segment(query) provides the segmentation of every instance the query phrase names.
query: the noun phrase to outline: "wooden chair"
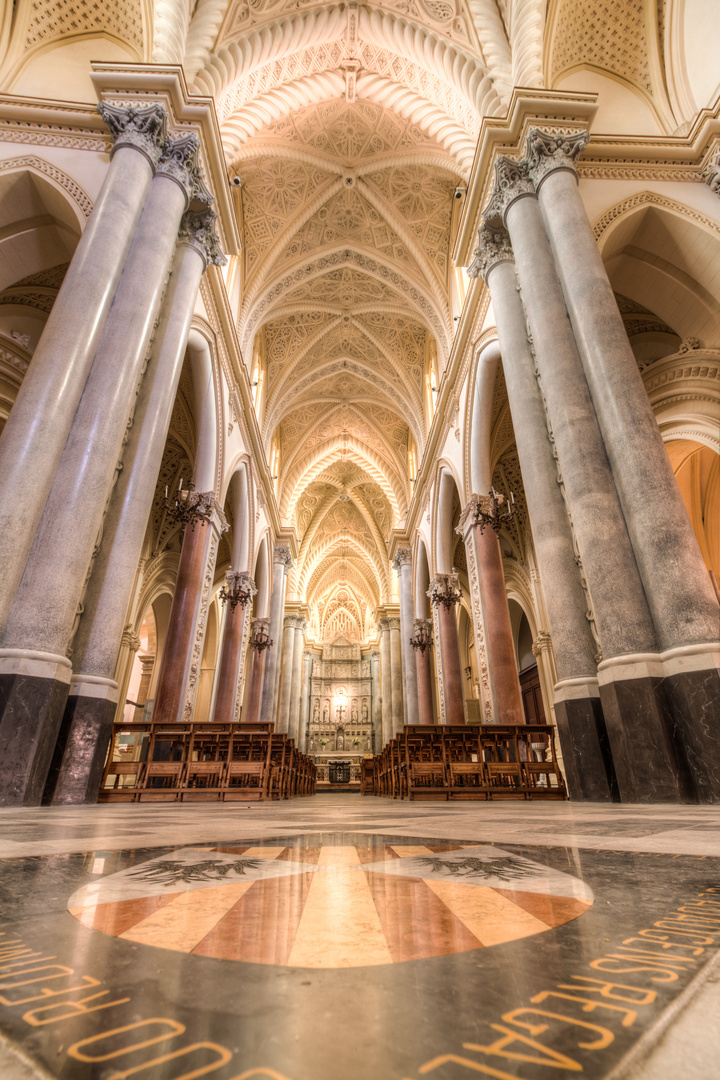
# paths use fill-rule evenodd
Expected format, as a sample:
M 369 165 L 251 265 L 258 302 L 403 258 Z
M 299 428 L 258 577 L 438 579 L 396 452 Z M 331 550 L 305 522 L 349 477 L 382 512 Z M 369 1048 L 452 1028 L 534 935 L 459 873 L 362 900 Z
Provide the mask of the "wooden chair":
M 519 762 L 491 762 L 485 761 L 485 767 L 488 779 L 488 790 L 491 799 L 508 798 L 527 799 L 527 789 L 524 782 L 523 765 Z
M 106 766 L 98 799 L 99 802 L 132 802 L 136 800 L 137 793 L 145 770 L 145 762 L 118 762 L 108 761 Z M 133 777 L 133 783 L 118 785 L 118 781 L 129 776 Z
M 138 801 L 177 801 L 182 789 L 185 773 L 186 765 L 185 761 L 171 762 L 164 761 L 160 762 L 149 761 L 146 766 L 144 777 L 144 786 L 138 793 Z M 156 784 L 151 782 L 156 780 L 160 782 Z
M 230 761 L 227 766 L 224 789 L 222 795 L 223 801 L 260 801 L 266 799 L 269 774 L 268 761 Z
M 488 799 L 490 788 L 485 763 L 480 760 L 474 762 L 470 761 L 450 761 L 447 766 L 448 774 L 448 795 L 450 799 Z
M 220 801 L 227 762 L 220 760 L 214 761 L 192 761 L 187 763 L 184 788 L 181 794 L 181 801 Z
M 418 798 L 425 799 L 448 799 L 448 787 L 446 777 L 446 769 L 444 763 L 440 762 L 410 762 L 408 768 L 407 789 L 408 799 L 413 800 Z

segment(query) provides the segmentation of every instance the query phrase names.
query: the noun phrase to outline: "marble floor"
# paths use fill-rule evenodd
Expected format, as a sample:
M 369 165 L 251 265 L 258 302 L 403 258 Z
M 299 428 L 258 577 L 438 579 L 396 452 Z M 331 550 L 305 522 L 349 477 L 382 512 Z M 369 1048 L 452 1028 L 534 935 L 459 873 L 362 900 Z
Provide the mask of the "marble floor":
M 592 1080 L 716 1080 L 720 1073 L 720 808 L 570 804 L 401 803 L 351 794 L 325 794 L 289 802 L 221 805 L 128 805 L 0 811 L 0 1077 L 9 1080 L 125 1080 L 193 1080 L 204 1075 L 216 1080 L 462 1080 L 478 1076 L 523 1080 L 580 1073 Z

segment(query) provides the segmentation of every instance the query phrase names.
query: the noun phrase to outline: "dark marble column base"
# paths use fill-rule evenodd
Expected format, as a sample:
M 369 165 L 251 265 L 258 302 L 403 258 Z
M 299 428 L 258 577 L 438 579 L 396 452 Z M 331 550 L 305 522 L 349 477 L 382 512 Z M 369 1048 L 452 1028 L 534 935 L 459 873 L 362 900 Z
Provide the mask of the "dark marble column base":
M 117 706 L 115 701 L 102 698 L 71 694 L 67 700 L 54 754 L 46 785 L 43 803 L 56 805 L 96 804 L 112 729 L 112 725 Z
M 698 803 L 720 803 L 720 674 L 717 667 L 694 671 L 683 671 L 666 675 L 663 681 L 664 699 L 667 723 L 674 740 L 684 747 L 684 752 L 693 781 Z
M 69 689 L 69 683 L 51 678 L 14 673 L 1 673 L 0 678 L 0 806 L 40 806 L 53 755 Z
M 619 792 L 600 697 L 588 695 L 557 700 L 554 706 L 561 747 L 565 777 L 571 799 L 593 801 L 619 801 Z
M 601 701 L 622 802 L 657 803 L 697 802 L 695 789 L 682 741 L 669 722 L 662 677 L 645 676 L 605 682 L 600 685 Z

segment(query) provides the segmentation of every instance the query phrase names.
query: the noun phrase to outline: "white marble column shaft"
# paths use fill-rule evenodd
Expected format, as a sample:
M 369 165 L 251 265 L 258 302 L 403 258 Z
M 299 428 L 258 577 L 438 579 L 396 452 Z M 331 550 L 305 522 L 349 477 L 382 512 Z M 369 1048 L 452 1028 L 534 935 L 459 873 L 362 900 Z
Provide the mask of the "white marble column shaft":
M 391 658 L 390 645 L 390 633 L 387 619 L 381 618 L 378 624 L 380 632 L 381 674 L 382 707 L 381 711 L 382 747 L 377 749 L 381 749 L 393 738 L 393 704 Z
M 174 249 L 181 217 L 188 201 L 188 192 L 175 177 L 163 174 L 163 159 L 153 180 L 114 301 L 63 452 L 3 637 L 3 649 L 31 649 L 51 655 L 64 656 L 106 507 L 134 399 Z
M 511 241 L 545 399 L 577 541 L 593 601 L 597 629 L 604 656 L 654 651 L 656 644 L 653 626 L 604 446 L 568 317 L 539 207 L 524 163 L 501 158 L 497 164 L 498 180 L 492 201 L 484 213 L 487 221 L 504 217 Z
M 382 694 L 380 678 L 380 651 L 374 650 L 371 654 L 371 689 L 373 744 L 373 753 L 378 753 L 382 748 Z
M 297 742 L 298 748 L 303 752 L 307 752 L 307 732 L 309 715 L 310 687 L 313 660 L 311 652 L 303 652 L 302 657 L 302 672 Z
M 101 105 L 100 111 L 116 138 L 106 179 L 76 250 L 0 439 L 0 470 L 4 496 L 0 504 L 0 633 L 4 629 L 26 562 L 123 269 L 165 138 L 166 114 L 158 105 L 139 110 L 120 110 Z
M 265 662 L 259 720 L 266 722 L 274 722 L 277 687 L 280 675 L 280 657 L 283 646 L 284 612 L 286 581 L 291 560 L 290 549 L 283 545 L 276 545 L 273 557 L 273 571 L 272 590 L 270 602 L 270 637 L 274 644 L 267 650 Z
M 305 618 L 297 617 L 293 645 L 292 668 L 290 691 L 290 702 L 288 724 L 288 730 L 291 737 L 299 744 L 300 730 L 301 690 L 303 662 L 304 630 L 307 624 Z
M 392 710 L 392 736 L 402 731 L 404 722 L 403 695 L 403 670 L 400 634 L 401 634 L 401 623 L 399 617 L 392 617 L 388 619 L 389 625 L 390 651 Z
M 594 236 L 578 188 L 574 160 L 587 143 L 587 135 L 553 136 L 535 129 L 527 139 L 530 168 L 572 324 L 661 649 L 718 641 L 718 603 L 689 519 Z
M 398 548 L 393 564 L 398 572 L 399 586 L 401 635 L 401 648 L 403 683 L 404 723 L 409 724 L 417 724 L 419 715 L 417 672 L 413 649 L 410 642 L 413 630 L 414 614 L 414 604 L 412 592 L 412 553 L 410 548 Z
M 289 722 L 291 707 L 291 691 L 296 628 L 296 616 L 287 614 L 284 619 L 280 665 L 280 674 L 276 718 L 276 731 L 289 733 Z

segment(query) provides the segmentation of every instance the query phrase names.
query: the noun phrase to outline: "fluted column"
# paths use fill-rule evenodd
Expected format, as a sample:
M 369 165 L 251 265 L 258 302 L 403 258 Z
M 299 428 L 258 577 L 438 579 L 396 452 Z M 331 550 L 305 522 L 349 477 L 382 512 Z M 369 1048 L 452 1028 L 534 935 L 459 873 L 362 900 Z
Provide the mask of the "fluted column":
M 407 547 L 399 547 L 396 552 L 393 565 L 398 575 L 399 583 L 401 633 L 401 648 L 403 679 L 404 722 L 408 724 L 418 723 L 418 695 L 417 672 L 410 640 L 413 630 L 413 616 L 414 608 L 412 590 L 412 550 Z
M 290 688 L 290 704 L 288 720 L 288 733 L 299 744 L 300 730 L 299 726 L 301 702 L 301 690 L 303 659 L 304 633 L 307 624 L 307 620 L 297 615 L 293 646 L 292 669 Z
M 235 716 L 236 697 L 240 690 L 238 677 L 241 659 L 241 648 L 244 637 L 245 620 L 249 617 L 249 605 L 256 589 L 254 580 L 246 572 L 238 575 L 243 583 L 244 598 L 234 606 L 227 604 L 216 690 L 213 720 L 222 723 L 232 722 Z
M 0 472 L 4 494 L 0 505 L 0 632 L 4 629 L 46 501 L 114 297 L 149 188 L 166 140 L 167 115 L 161 105 L 124 109 L 101 103 L 98 108 L 114 139 L 107 176 L 64 279 L 0 439 Z
M 68 694 L 69 670 L 66 654 L 120 456 L 129 419 L 175 246 L 180 220 L 191 199 L 211 200 L 197 167 L 198 140 L 193 134 L 168 141 L 149 191 L 118 289 L 75 415 L 5 629 L 0 650 L 0 677 L 5 684 L 5 703 L 0 726 L 0 757 L 5 763 L 0 779 L 0 803 L 32 802 L 41 799 Z M 25 750 L 14 749 L 17 722 L 24 728 Z
M 277 697 L 277 690 L 280 674 L 280 655 L 283 643 L 284 610 L 287 575 L 292 564 L 291 552 L 287 545 L 277 544 L 273 554 L 273 577 L 270 607 L 270 636 L 274 643 L 269 650 L 266 658 L 259 720 L 270 722 L 274 722 Z
M 210 595 L 214 578 L 220 535 L 229 528 L 218 502 L 212 498 L 213 513 L 210 522 L 205 526 L 186 527 L 156 693 L 153 721 L 163 723 L 188 721 L 192 719 L 199 676 Z
M 720 616 L 717 600 L 677 484 L 578 187 L 575 161 L 589 141 L 586 131 L 569 136 L 551 134 L 535 129 L 528 136 L 528 161 L 579 350 L 662 653 L 664 689 L 681 735 L 700 799 L 720 800 L 720 743 L 704 719 L 720 698 L 718 631 Z M 608 653 L 599 672 L 602 680 L 629 678 L 647 658 L 638 656 L 636 665 L 628 665 L 626 658 L 616 664 Z
M 380 635 L 382 710 L 381 722 L 382 730 L 382 748 L 393 738 L 393 703 L 389 619 L 381 618 L 378 623 Z
M 307 734 L 309 715 L 310 689 L 310 683 L 312 675 L 312 653 L 305 651 L 302 655 L 302 667 L 297 744 L 299 749 L 303 752 L 307 752 Z
M 297 625 L 297 617 L 293 614 L 284 616 L 284 625 L 280 665 L 280 675 L 276 719 L 276 731 L 289 733 L 289 723 L 291 700 L 291 691 L 293 671 L 293 663 Z
M 434 588 L 445 575 L 441 575 L 431 581 L 428 593 L 437 610 L 439 624 L 443 690 L 445 709 L 445 724 L 450 725 L 465 725 L 464 699 L 457 626 L 454 610 L 455 600 L 447 604 L 435 600 L 431 595 Z
M 390 645 L 391 686 L 392 700 L 392 736 L 402 731 L 404 720 L 403 693 L 403 672 L 401 642 L 401 622 L 399 617 L 389 617 L 388 626 Z
M 372 743 L 373 753 L 378 754 L 382 748 L 382 694 L 380 676 L 380 653 L 377 649 L 371 652 L 371 682 L 372 728 L 373 736 Z
M 468 275 L 484 277 L 490 290 L 502 355 L 502 361 L 537 561 L 548 614 L 554 656 L 559 679 L 554 691 L 554 703 L 568 786 L 572 797 L 599 801 L 610 799 L 614 776 L 597 681 L 597 650 L 588 616 L 589 601 L 583 588 L 553 447 L 549 437 L 542 395 L 535 373 L 535 361 L 527 335 L 526 316 L 519 293 L 510 239 L 504 228 L 492 229 L 485 224 L 478 232 L 478 244 Z
M 54 804 L 95 801 L 117 701 L 117 685 L 114 680 L 119 640 L 131 597 L 135 573 L 140 558 L 180 376 L 197 289 L 206 264 L 224 262 L 214 231 L 214 212 L 188 212 L 181 223 L 179 242 L 146 372 L 140 386 L 120 472 L 103 525 L 103 538 L 85 594 L 83 614 L 73 644 L 74 672 L 48 785 Z
M 431 654 L 432 645 L 428 644 L 424 649 L 418 648 L 414 649 L 418 692 L 418 723 L 424 725 L 430 725 L 434 724 L 432 685 Z M 415 619 L 414 624 L 414 631 L 422 627 L 430 638 L 432 636 L 433 622 L 428 619 Z
M 496 164 L 497 179 L 493 196 L 483 215 L 490 223 L 504 218 L 515 254 L 516 268 L 532 337 L 548 417 L 551 426 L 576 539 L 593 602 L 595 621 L 603 654 L 612 657 L 632 653 L 656 651 L 655 633 L 600 431 L 570 323 L 527 163 L 501 157 Z M 681 773 L 652 683 L 635 686 L 629 698 L 620 682 L 609 682 L 601 687 L 601 697 L 621 795 L 625 800 L 676 801 L 686 795 Z

